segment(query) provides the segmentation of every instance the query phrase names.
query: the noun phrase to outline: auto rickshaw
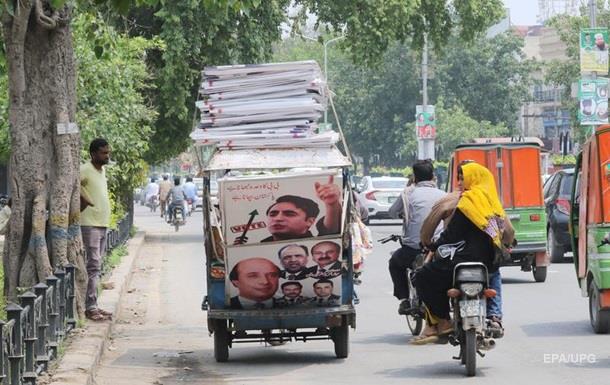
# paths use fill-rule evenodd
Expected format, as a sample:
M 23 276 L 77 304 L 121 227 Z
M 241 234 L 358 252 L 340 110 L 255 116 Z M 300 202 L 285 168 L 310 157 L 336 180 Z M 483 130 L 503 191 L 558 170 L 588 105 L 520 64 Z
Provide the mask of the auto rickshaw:
M 546 215 L 543 201 L 540 152 L 540 145 L 535 142 L 500 142 L 490 138 L 483 143 L 464 144 L 457 146 L 452 156 L 449 168 L 448 191 L 454 191 L 457 187 L 457 169 L 460 163 L 467 160 L 472 160 L 488 168 L 494 176 L 498 193 L 507 215 L 515 229 L 515 234 L 518 244 L 511 251 L 511 260 L 503 262 L 502 266 L 520 266 L 522 271 L 532 271 L 535 282 L 545 282 L 547 274 L 547 267 L 550 261 L 546 248 Z
M 202 309 L 207 312 L 208 328 L 214 339 L 214 356 L 219 363 L 229 359 L 229 348 L 241 342 L 264 342 L 275 346 L 290 341 L 333 340 L 336 358 L 348 357 L 349 327 L 355 328 L 355 304 L 357 300 L 353 288 L 353 269 L 350 227 L 353 199 L 349 189 L 349 160 L 335 146 L 324 148 L 306 148 L 217 150 L 205 167 L 203 204 L 206 264 L 207 294 L 203 300 Z M 282 197 L 298 195 L 303 200 L 316 200 L 308 197 L 314 183 L 337 183 L 343 198 L 340 230 L 333 234 L 323 234 L 318 226 L 310 231 L 316 232 L 297 239 L 275 240 L 270 219 Z M 244 263 L 262 262 L 267 288 L 275 285 L 273 296 L 255 304 L 245 298 L 241 275 L 245 273 Z M 340 248 L 340 275 L 328 275 L 329 269 L 324 272 L 315 265 L 318 261 L 316 247 L 320 244 L 332 244 Z M 283 250 L 296 249 L 293 254 L 304 251 L 309 264 L 300 271 L 290 271 L 283 261 Z M 302 298 L 290 303 L 281 297 L 285 282 L 290 282 L 294 289 L 302 290 Z M 210 179 L 215 172 L 221 175 L 217 178 L 219 206 L 215 208 L 210 199 Z M 316 300 L 321 281 L 332 290 L 334 301 L 321 304 L 320 299 Z
M 582 295 L 589 298 L 589 312 L 591 325 L 595 333 L 604 334 L 610 332 L 610 196 L 610 125 L 604 125 L 597 128 L 594 133 L 587 141 L 577 159 L 574 182 L 572 190 L 570 221 L 575 270 Z

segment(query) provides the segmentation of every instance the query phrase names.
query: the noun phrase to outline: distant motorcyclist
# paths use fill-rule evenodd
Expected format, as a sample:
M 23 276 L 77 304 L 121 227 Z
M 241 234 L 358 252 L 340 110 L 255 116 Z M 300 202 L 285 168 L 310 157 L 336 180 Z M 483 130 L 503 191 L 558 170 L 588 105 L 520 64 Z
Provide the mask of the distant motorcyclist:
M 161 217 L 163 217 L 167 208 L 167 201 L 168 195 L 171 189 L 173 184 L 167 179 L 169 179 L 169 175 L 165 174 L 164 176 L 163 174 L 163 179 L 159 184 L 159 199 L 161 207 Z
M 186 197 L 183 187 L 180 183 L 180 177 L 174 177 L 174 185 L 171 189 L 168 196 L 169 208 L 169 222 L 173 221 L 175 214 L 175 209 L 178 207 L 184 208 Z
M 145 189 L 145 200 L 147 204 L 153 204 L 152 200 L 157 198 L 159 194 L 159 186 L 156 182 L 156 180 L 153 176 L 148 184 Z
M 197 196 L 197 185 L 193 182 L 193 178 L 189 176 L 188 178 L 187 176 L 186 182 L 183 187 L 186 198 L 188 202 L 192 207 L 191 209 L 194 210 L 196 204 Z
M 406 271 L 413 263 L 416 257 L 421 253 L 420 240 L 420 230 L 423 223 L 435 203 L 447 194 L 443 191 L 437 188 L 434 180 L 434 168 L 431 160 L 418 160 L 413 166 L 414 184 L 405 187 L 405 191 L 401 195 L 392 205 L 389 210 L 389 215 L 393 218 L 403 218 L 403 225 L 402 246 L 393 253 L 389 263 L 389 269 L 394 287 L 394 295 L 400 302 L 398 310 L 399 314 L 405 314 L 409 306 L 409 291 Z

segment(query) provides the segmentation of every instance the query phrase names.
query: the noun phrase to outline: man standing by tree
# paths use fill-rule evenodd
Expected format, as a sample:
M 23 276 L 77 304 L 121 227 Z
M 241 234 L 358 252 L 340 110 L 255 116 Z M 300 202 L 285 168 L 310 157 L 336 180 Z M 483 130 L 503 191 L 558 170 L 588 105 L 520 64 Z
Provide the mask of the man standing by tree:
M 97 307 L 97 288 L 101 272 L 102 260 L 106 250 L 106 234 L 110 221 L 111 211 L 104 165 L 108 164 L 110 157 L 110 146 L 104 138 L 97 138 L 90 143 L 89 150 L 91 161 L 80 166 L 81 198 L 81 227 L 83 242 L 86 251 L 87 261 L 86 265 L 88 278 L 86 297 L 85 303 L 86 307 L 85 316 L 89 319 L 95 321 L 104 321 L 112 318 L 112 314 Z

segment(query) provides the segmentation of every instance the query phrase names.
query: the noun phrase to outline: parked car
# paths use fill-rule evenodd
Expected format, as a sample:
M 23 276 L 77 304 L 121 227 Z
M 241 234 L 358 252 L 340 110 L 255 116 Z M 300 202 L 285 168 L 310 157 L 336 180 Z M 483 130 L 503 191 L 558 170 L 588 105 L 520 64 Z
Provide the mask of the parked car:
M 571 240 L 568 227 L 571 203 L 570 200 L 574 175 L 574 169 L 565 169 L 556 172 L 549 177 L 543 187 L 543 193 L 546 213 L 547 215 L 547 250 L 552 262 L 561 262 L 564 258 L 566 252 L 572 251 Z
M 386 176 L 378 177 L 364 176 L 360 182 L 359 192 L 359 196 L 367 209 L 369 214 L 369 219 L 385 219 L 389 218 L 388 212 L 390 207 L 395 200 L 399 198 L 401 193 L 404 189 L 407 182 L 407 178 L 401 177 L 388 177 Z

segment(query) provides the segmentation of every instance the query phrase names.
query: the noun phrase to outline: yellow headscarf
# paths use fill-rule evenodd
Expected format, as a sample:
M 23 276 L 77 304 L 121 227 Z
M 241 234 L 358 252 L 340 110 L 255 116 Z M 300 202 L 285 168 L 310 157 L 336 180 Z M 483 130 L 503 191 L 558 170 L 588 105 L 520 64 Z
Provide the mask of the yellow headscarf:
M 464 215 L 480 229 L 487 233 L 493 240 L 497 247 L 501 247 L 501 233 L 504 227 L 505 212 L 499 200 L 495 184 L 494 177 L 488 169 L 474 162 L 462 165 L 464 191 L 459 200 L 457 207 Z

